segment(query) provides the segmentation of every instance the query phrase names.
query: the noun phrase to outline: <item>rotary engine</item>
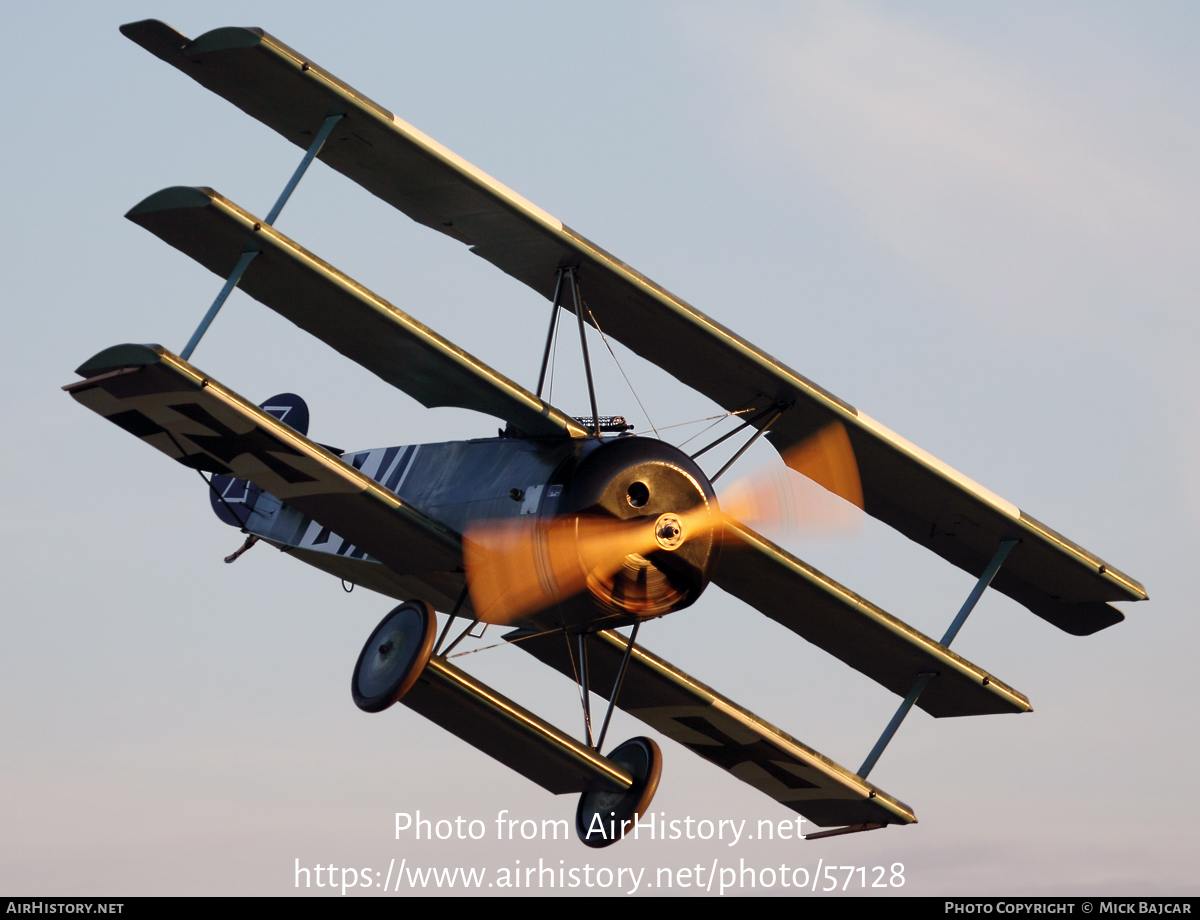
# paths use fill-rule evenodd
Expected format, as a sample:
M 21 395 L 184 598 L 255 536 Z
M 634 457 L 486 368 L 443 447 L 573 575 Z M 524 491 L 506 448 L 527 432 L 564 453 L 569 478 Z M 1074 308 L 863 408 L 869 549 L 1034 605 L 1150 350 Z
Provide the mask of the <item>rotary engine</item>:
M 554 516 L 580 515 L 634 522 L 645 526 L 622 528 L 606 539 L 590 536 L 587 527 L 577 528 L 580 565 L 586 568 L 585 586 L 592 602 L 606 611 L 641 618 L 657 617 L 692 604 L 705 589 L 719 554 L 719 512 L 713 487 L 697 464 L 677 448 L 658 440 L 624 437 L 605 442 L 582 458 L 565 486 Z M 628 546 L 621 545 L 627 532 Z

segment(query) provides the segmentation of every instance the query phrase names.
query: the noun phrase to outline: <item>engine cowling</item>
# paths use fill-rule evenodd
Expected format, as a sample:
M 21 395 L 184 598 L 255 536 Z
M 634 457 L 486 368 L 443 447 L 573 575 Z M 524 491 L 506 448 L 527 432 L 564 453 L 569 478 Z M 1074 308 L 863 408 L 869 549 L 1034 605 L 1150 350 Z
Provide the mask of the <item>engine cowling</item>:
M 649 438 L 621 437 L 603 443 L 578 460 L 565 484 L 555 513 L 601 515 L 622 520 L 642 519 L 655 522 L 659 548 L 648 553 L 628 553 L 616 575 L 589 573 L 586 583 L 591 602 L 607 612 L 642 618 L 657 617 L 693 604 L 707 586 L 718 557 L 720 517 L 714 489 L 700 467 L 680 450 L 664 442 Z

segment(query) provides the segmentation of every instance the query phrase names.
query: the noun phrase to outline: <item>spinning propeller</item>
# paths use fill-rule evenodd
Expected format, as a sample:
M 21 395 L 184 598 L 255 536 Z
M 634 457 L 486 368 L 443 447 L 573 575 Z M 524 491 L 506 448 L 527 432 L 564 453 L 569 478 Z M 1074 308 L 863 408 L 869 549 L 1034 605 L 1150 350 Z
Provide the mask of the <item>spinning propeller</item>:
M 722 493 L 719 507 L 710 483 L 697 481 L 694 463 L 686 470 L 662 460 L 623 465 L 606 479 L 600 500 L 587 502 L 587 509 L 552 515 L 480 521 L 466 530 L 465 565 L 475 616 L 487 623 L 509 624 L 588 592 L 603 606 L 617 613 L 654 617 L 691 603 L 702 591 L 716 558 L 715 547 L 723 538 L 726 518 L 769 532 L 816 528 L 846 520 L 843 512 L 805 499 L 804 491 L 789 477 L 759 473 L 740 479 Z M 783 455 L 785 465 L 861 509 L 864 505 L 856 460 L 844 427 L 836 421 Z M 670 467 L 678 479 L 692 483 L 693 489 L 666 488 L 676 502 L 651 502 L 655 488 L 642 481 L 657 467 Z M 612 493 L 620 493 L 624 501 L 612 502 Z

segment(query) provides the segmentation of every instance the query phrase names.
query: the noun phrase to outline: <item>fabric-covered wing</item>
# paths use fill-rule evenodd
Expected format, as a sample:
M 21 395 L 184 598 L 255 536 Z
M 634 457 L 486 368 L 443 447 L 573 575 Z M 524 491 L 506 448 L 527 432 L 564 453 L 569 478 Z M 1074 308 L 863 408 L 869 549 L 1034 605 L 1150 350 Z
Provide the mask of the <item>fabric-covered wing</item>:
M 101 352 L 76 370 L 85 380 L 63 387 L 79 402 L 186 466 L 250 481 L 348 539 L 399 575 L 456 571 L 462 567 L 461 536 L 400 499 L 389 490 L 160 346 L 120 345 Z
M 744 525 L 726 521 L 724 546 L 712 582 L 903 698 L 921 673 L 938 673 L 915 703 L 935 717 L 960 716 L 1033 711 L 1027 698 L 993 676 L 814 569 Z
M 834 421 L 844 423 L 858 458 L 866 511 L 973 575 L 980 575 L 1002 540 L 1020 539 L 992 585 L 1061 629 L 1083 636 L 1123 620 L 1123 615 L 1106 602 L 1144 600 L 1147 595 L 1142 585 L 813 383 L 639 273 L 542 210 L 260 29 L 223 28 L 191 40 L 159 21 L 149 20 L 122 26 L 122 33 L 303 148 L 328 114 L 343 114 L 319 158 L 417 221 L 469 245 L 474 252 L 550 298 L 559 266 L 577 265 L 585 300 L 605 332 L 727 409 L 787 407 L 767 436 L 782 452 Z
M 911 808 L 643 649 L 635 645 L 617 702 L 620 708 L 818 825 L 905 824 L 917 822 Z M 591 690 L 609 699 L 628 639 L 615 631 L 605 630 L 588 637 L 588 668 Z M 574 681 L 576 671 L 570 657 L 570 646 L 562 633 L 532 636 L 516 630 L 505 637 Z
M 579 424 L 351 279 L 209 188 L 172 187 L 153 194 L 125 215 L 222 277 L 228 277 L 244 252 L 259 252 L 241 277 L 239 288 L 428 407 L 453 406 L 475 410 L 503 419 L 532 437 L 585 436 Z
M 620 793 L 631 788 L 632 780 L 627 770 L 597 753 L 443 659 L 431 657 L 414 686 L 399 701 L 554 794 L 592 790 L 603 790 Z

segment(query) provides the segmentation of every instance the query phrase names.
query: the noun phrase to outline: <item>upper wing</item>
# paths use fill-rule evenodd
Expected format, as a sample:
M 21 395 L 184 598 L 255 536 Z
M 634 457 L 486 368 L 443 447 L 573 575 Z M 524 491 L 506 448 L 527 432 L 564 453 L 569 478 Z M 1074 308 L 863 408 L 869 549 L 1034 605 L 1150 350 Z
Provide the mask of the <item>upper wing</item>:
M 76 370 L 85 380 L 64 387 L 77 401 L 187 466 L 248 480 L 350 540 L 399 575 L 461 571 L 462 557 L 461 536 L 408 504 L 364 474 L 160 346 L 121 345 L 101 352 Z
M 224 278 L 228 276 L 244 252 L 258 251 L 238 284 L 247 293 L 429 407 L 454 405 L 499 417 L 531 436 L 585 436 L 579 424 L 329 265 L 209 188 L 173 187 L 151 195 L 125 215 Z
M 471 246 L 473 251 L 547 297 L 552 296 L 557 267 L 578 264 L 586 303 L 607 333 L 727 409 L 787 407 L 767 436 L 782 451 L 836 420 L 844 423 L 859 461 L 866 511 L 960 567 L 978 576 L 1002 540 L 1020 540 L 992 585 L 1067 632 L 1087 635 L 1124 618 L 1108 601 L 1146 599 L 1142 585 L 813 383 L 658 285 L 260 29 L 219 28 L 192 41 L 161 22 L 149 20 L 121 27 L 124 34 L 304 148 L 329 114 L 344 113 L 319 158 L 418 221 Z
M 915 815 L 908 806 L 640 647 L 634 646 L 617 702 L 617 706 L 789 808 L 822 826 L 863 824 L 915 824 Z M 610 698 L 627 639 L 613 630 L 604 630 L 589 637 L 588 668 L 590 689 L 606 698 Z M 533 636 L 518 630 L 505 636 L 535 657 L 574 680 L 575 671 L 568 643 L 561 632 Z
M 744 525 L 730 521 L 712 582 L 901 696 L 906 696 L 921 673 L 937 673 L 915 704 L 936 717 L 1032 711 L 1028 698 L 968 661 L 812 568 Z

